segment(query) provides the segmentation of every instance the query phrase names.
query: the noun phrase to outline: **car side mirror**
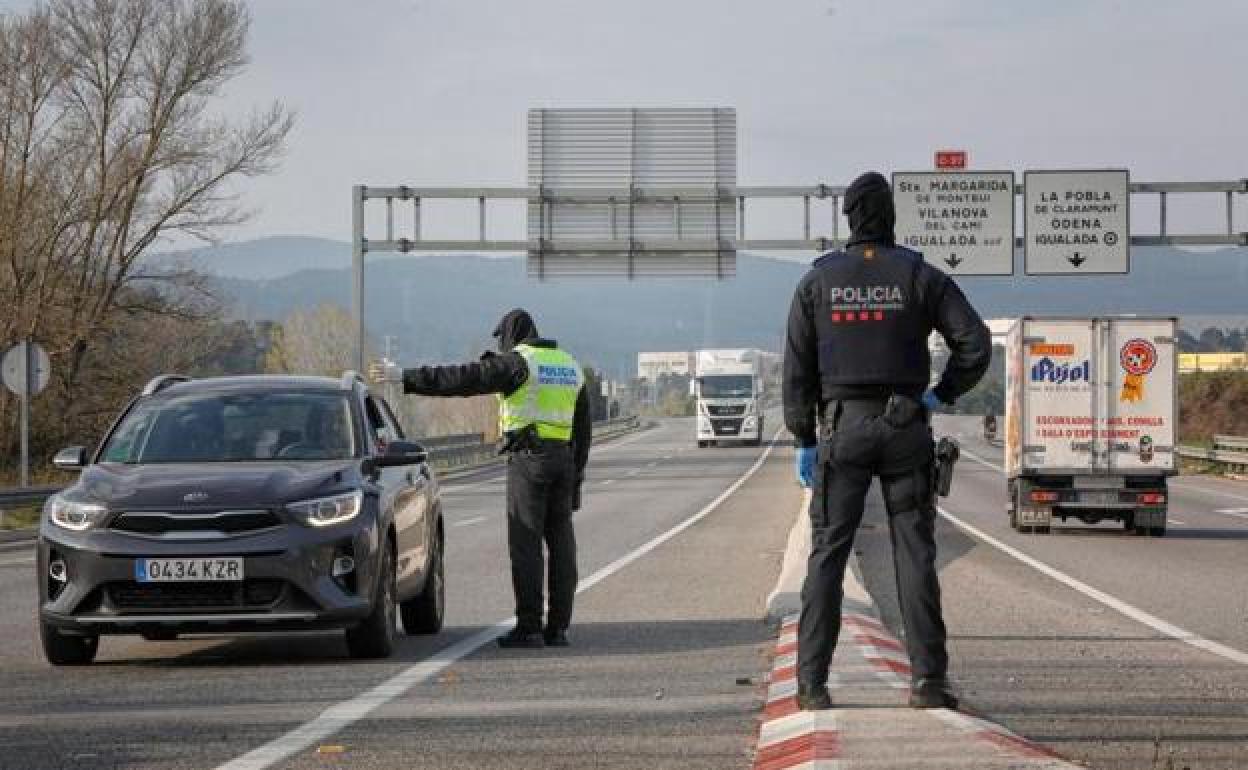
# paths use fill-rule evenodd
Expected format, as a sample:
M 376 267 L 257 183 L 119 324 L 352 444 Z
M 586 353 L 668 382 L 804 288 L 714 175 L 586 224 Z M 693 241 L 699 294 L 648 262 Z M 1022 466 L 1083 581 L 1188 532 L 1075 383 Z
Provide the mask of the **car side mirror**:
M 75 446 L 60 450 L 54 457 L 52 463 L 57 468 L 63 470 L 79 470 L 85 467 L 87 463 L 87 451 L 85 447 L 79 446 Z
M 428 451 L 420 443 L 405 441 L 393 441 L 386 445 L 384 453 L 376 459 L 376 467 L 380 468 L 412 465 L 427 462 L 428 458 Z

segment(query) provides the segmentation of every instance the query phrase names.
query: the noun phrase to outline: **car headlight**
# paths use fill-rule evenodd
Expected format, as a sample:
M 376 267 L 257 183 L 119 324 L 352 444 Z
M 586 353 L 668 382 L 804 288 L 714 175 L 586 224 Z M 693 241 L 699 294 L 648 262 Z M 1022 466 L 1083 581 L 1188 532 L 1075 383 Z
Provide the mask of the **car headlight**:
M 348 493 L 286 504 L 286 508 L 307 526 L 323 527 L 345 522 L 357 516 L 362 508 L 364 494 L 360 489 Z
M 62 528 L 73 531 L 84 531 L 98 524 L 107 513 L 107 508 L 101 504 L 79 502 L 66 499 L 60 495 L 54 495 L 45 502 L 44 512 L 52 523 Z

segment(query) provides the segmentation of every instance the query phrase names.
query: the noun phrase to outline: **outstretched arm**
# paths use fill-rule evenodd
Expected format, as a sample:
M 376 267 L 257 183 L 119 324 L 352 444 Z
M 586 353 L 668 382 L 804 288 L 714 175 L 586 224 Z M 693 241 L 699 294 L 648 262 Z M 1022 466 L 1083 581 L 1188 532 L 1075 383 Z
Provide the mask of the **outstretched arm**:
M 402 382 L 405 393 L 433 396 L 473 396 L 494 393 L 510 394 L 524 383 L 528 375 L 527 366 L 519 354 L 512 353 L 503 355 L 490 354 L 475 362 L 440 366 L 425 366 L 402 370 Z

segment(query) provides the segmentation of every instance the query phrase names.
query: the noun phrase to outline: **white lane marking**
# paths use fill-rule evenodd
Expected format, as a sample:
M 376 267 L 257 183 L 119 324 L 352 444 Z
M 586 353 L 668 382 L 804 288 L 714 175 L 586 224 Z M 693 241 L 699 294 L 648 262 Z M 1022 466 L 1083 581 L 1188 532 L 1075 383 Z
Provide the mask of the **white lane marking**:
M 456 522 L 451 525 L 453 527 L 465 527 L 485 521 L 487 517 L 483 516 L 477 516 L 461 521 Z
M 36 560 L 32 557 L 31 557 L 17 559 L 5 560 L 0 561 L 0 567 L 9 567 L 22 566 L 34 564 Z
M 1207 639 L 1161 619 L 1111 595 L 1089 585 L 996 539 L 950 513 L 943 508 L 938 508 L 939 514 L 962 530 L 1053 579 L 1122 614 L 1165 635 L 1187 644 L 1243 665 L 1248 665 L 1248 654 L 1217 642 Z
M 1168 518 L 1167 523 L 1171 525 L 1187 526 L 1187 522 L 1185 521 L 1172 518 Z
M 987 467 L 1002 473 L 1005 472 L 1003 467 L 983 458 L 968 450 L 962 448 L 961 454 Z
M 640 474 L 641 469 L 634 469 L 629 471 L 625 476 L 634 477 Z
M 505 477 L 500 474 L 478 481 L 462 485 L 458 484 L 453 479 L 442 483 L 443 492 L 447 494 L 457 494 L 490 484 L 497 484 L 505 482 Z M 611 451 L 617 448 L 631 444 L 648 436 L 649 430 L 642 429 L 638 431 L 638 435 L 622 440 L 611 443 L 601 448 L 591 448 L 590 457 L 603 452 Z M 496 471 L 504 471 L 505 467 L 500 466 L 496 468 L 486 468 L 482 470 L 487 473 L 492 473 Z
M 1248 500 L 1248 498 L 1240 498 L 1236 495 L 1206 489 L 1187 484 L 1176 484 L 1171 480 L 1170 486 L 1176 486 L 1182 489 L 1221 495 L 1233 498 Z M 979 463 L 1004 474 L 1004 468 L 980 457 L 969 451 L 962 449 L 962 454 Z M 1231 508 L 1229 509 L 1219 509 L 1212 512 L 1216 513 L 1248 520 L 1248 508 Z M 1180 521 L 1171 518 L 1167 521 L 1186 526 L 1186 522 Z
M 609 479 L 601 482 L 603 486 L 612 484 L 615 480 L 613 479 Z
M 436 653 L 428 659 L 413 665 L 364 693 L 329 707 L 314 719 L 272 741 L 220 766 L 217 770 L 261 770 L 289 758 L 353 724 L 416 686 L 431 679 L 454 663 L 490 643 L 515 624 L 515 617 L 501 621 Z M 750 468 L 722 493 L 699 511 L 677 525 L 581 580 L 577 589 L 577 595 L 608 578 L 696 524 L 713 512 L 760 469 L 774 448 L 779 435 L 779 431 Z

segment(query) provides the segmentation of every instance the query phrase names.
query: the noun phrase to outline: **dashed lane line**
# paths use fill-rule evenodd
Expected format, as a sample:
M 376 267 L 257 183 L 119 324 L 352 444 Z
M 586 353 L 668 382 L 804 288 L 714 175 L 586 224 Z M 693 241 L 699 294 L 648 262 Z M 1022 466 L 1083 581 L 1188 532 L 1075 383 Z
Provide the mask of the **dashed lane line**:
M 1107 593 L 1093 587 L 987 534 L 944 509 L 938 507 L 939 514 L 959 528 L 976 538 L 1057 581 L 1102 604 L 1162 634 L 1194 647 L 1243 665 L 1248 665 L 1248 654 L 1215 641 L 1210 640 L 1159 618 Z
M 481 480 L 466 484 L 457 484 L 453 479 L 442 484 L 444 494 L 458 494 L 487 485 L 501 483 L 505 480 L 503 476 L 497 475 Z M 632 444 L 648 436 L 649 430 L 638 430 L 638 435 L 625 439 L 614 441 L 600 448 L 591 448 L 591 457 Z M 500 468 L 488 468 L 482 469 L 487 473 L 497 470 L 504 470 Z
M 272 741 L 220 766 L 217 770 L 262 770 L 299 753 L 357 722 L 417 685 L 428 681 L 456 662 L 492 642 L 516 622 L 511 616 L 434 654 L 429 658 L 411 666 L 364 693 L 331 706 L 315 718 Z M 695 525 L 713 512 L 728 499 L 761 468 L 773 450 L 780 435 L 779 430 L 752 465 L 734 482 L 718 496 L 699 511 L 675 526 L 581 580 L 577 589 L 578 595 L 608 578 Z
M 486 516 L 478 516 L 453 523 L 451 526 L 456 528 L 469 526 L 486 521 Z
M 938 508 L 940 515 L 969 534 L 1075 590 L 1163 634 L 1190 645 L 1241 664 L 1248 665 L 1248 654 L 1217 642 L 1207 639 L 1187 630 L 1169 623 L 1126 602 L 1091 586 L 992 537 L 942 508 Z M 1004 468 L 964 450 L 963 454 L 984 465 L 1004 473 Z

